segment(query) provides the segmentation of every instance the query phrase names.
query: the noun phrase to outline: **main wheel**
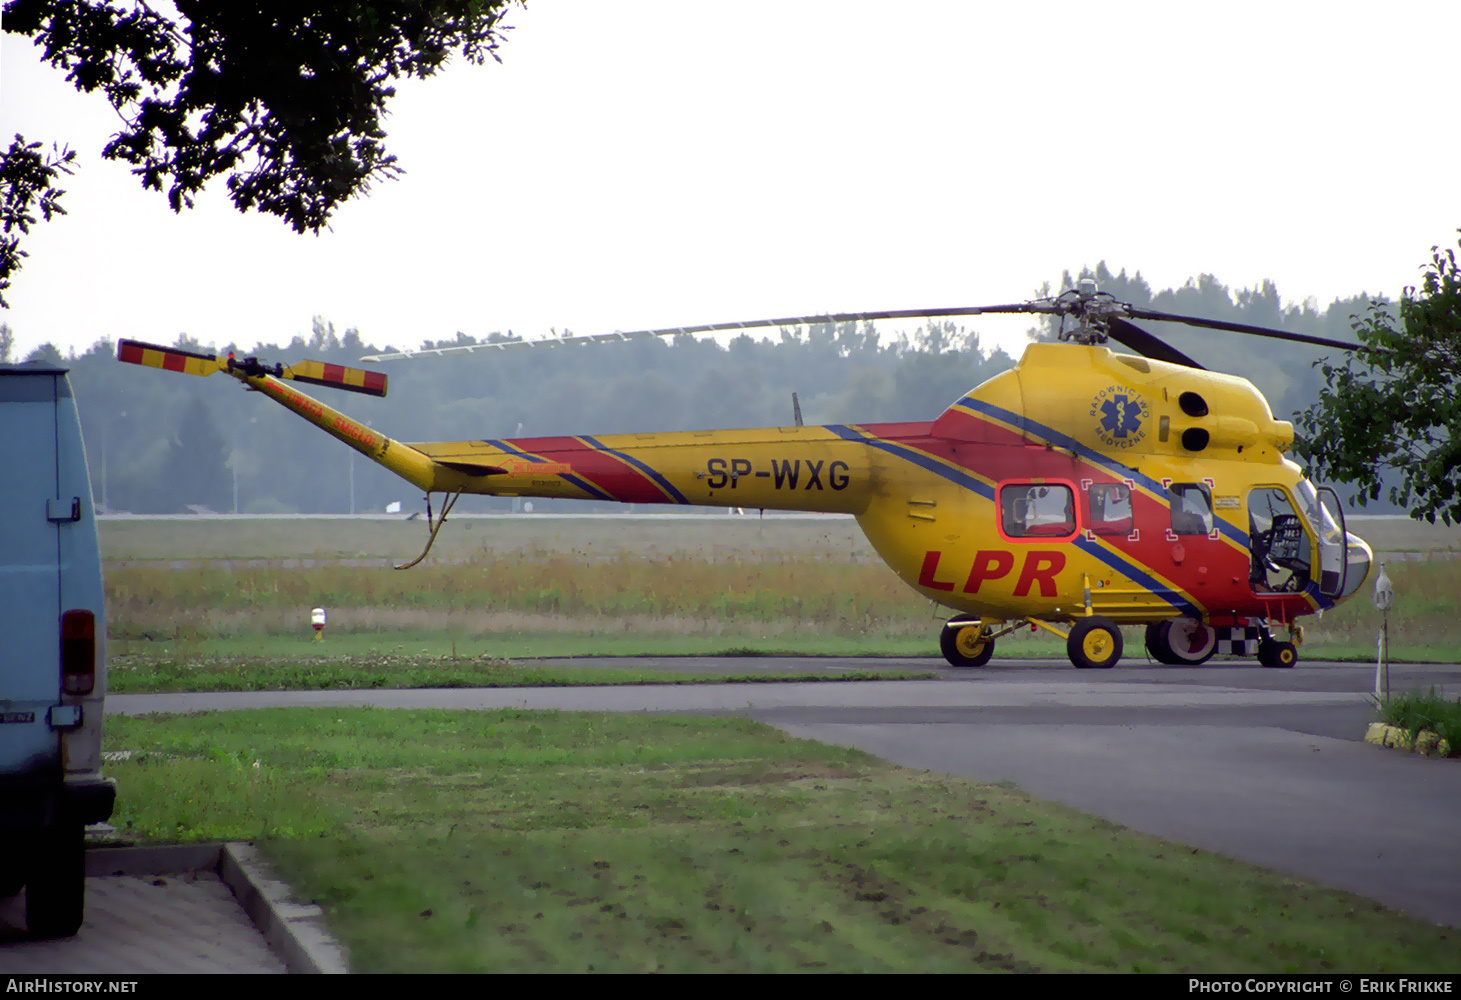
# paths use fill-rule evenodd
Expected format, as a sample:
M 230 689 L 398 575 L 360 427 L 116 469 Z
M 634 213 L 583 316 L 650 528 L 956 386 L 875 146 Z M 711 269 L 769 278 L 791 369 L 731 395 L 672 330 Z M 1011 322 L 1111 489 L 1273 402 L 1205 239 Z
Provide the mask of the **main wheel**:
M 961 667 L 980 667 L 988 663 L 994 650 L 994 640 L 988 637 L 987 632 L 978 619 L 954 618 L 942 631 L 940 637 L 941 652 L 951 665 Z
M 1266 637 L 1260 643 L 1258 653 L 1258 661 L 1262 666 L 1270 668 L 1293 668 L 1298 660 L 1296 646 L 1290 642 L 1279 642 Z
M 18 830 L 0 832 L 0 899 L 7 899 L 19 894 L 25 886 L 25 868 L 24 861 L 28 859 L 30 848 L 30 841 Z
M 1164 664 L 1194 666 L 1205 662 L 1215 653 L 1217 646 L 1216 630 L 1211 626 L 1190 618 L 1181 618 L 1148 625 L 1146 631 L 1146 648 L 1153 658 Z
M 1145 629 L 1144 644 L 1150 657 L 1158 663 L 1171 664 L 1175 662 L 1171 648 L 1168 642 L 1168 634 L 1170 627 L 1169 621 L 1148 624 Z
M 84 826 L 79 822 L 63 820 L 44 830 L 35 844 L 35 872 L 27 880 L 25 907 L 27 927 L 33 936 L 46 938 L 75 936 L 83 923 L 85 885 L 85 859 Z
M 1109 619 L 1098 616 L 1078 620 L 1070 631 L 1067 642 L 1068 656 L 1077 668 L 1092 669 L 1103 669 L 1113 667 L 1123 652 L 1123 638 L 1119 627 Z

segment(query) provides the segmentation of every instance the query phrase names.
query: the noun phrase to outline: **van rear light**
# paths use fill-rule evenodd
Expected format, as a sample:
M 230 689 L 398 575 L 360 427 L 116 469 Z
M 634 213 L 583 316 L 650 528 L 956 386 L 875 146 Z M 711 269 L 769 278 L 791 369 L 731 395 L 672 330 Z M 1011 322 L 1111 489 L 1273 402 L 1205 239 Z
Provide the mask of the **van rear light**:
M 96 663 L 95 618 L 91 610 L 73 609 L 64 612 L 61 617 L 61 654 L 63 693 L 70 695 L 86 695 L 93 692 L 95 685 Z

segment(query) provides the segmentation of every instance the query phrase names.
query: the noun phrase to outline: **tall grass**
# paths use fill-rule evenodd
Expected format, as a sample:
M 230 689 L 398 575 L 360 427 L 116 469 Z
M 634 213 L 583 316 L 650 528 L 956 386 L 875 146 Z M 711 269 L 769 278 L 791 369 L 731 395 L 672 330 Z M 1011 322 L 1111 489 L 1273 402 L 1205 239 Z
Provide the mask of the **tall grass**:
M 591 557 L 534 546 L 519 551 L 475 556 L 460 562 L 425 564 L 403 574 L 385 566 L 322 562 L 310 565 L 126 564 L 107 568 L 108 603 L 114 638 L 174 638 L 201 635 L 296 634 L 309 607 L 330 608 L 332 628 L 359 631 L 440 628 L 479 633 L 510 627 L 552 628 L 551 622 L 576 622 L 578 627 L 608 631 L 624 627 L 714 633 L 724 623 L 757 623 L 761 631 L 792 633 L 927 632 L 930 621 L 946 615 L 901 583 L 885 566 L 841 553 L 714 554 L 688 549 L 650 556 L 623 550 Z M 1392 638 L 1461 652 L 1461 560 L 1403 562 L 1389 569 L 1398 597 L 1389 619 Z M 1309 642 L 1371 645 L 1382 621 L 1364 593 L 1308 622 Z
M 1451 649 L 1452 657 L 1461 657 L 1461 559 L 1401 562 L 1386 566 L 1396 594 L 1395 602 L 1388 615 L 1390 635 L 1403 641 Z M 1350 642 L 1367 644 L 1372 651 L 1385 617 L 1371 602 L 1372 585 L 1368 583 L 1345 604 L 1325 611 L 1321 618 L 1308 620 L 1309 642 Z
M 912 618 L 926 630 L 930 606 L 882 566 L 818 554 L 710 560 L 698 553 L 678 552 L 651 558 L 623 551 L 587 564 L 566 553 L 527 551 L 445 565 L 426 565 L 403 574 L 390 568 L 332 563 L 304 566 L 116 566 L 107 572 L 108 601 L 114 637 L 174 637 L 179 627 L 226 634 L 241 630 L 281 633 L 298 631 L 301 610 L 319 606 L 331 609 L 332 623 L 364 630 L 419 627 L 453 616 L 489 627 L 489 617 L 507 615 L 611 621 L 640 618 L 712 621 L 790 622 L 801 628 L 852 632 L 885 628 Z
M 1415 691 L 1398 694 L 1388 699 L 1378 699 L 1376 703 L 1380 721 L 1403 730 L 1415 741 L 1422 733 L 1432 732 L 1449 745 L 1451 757 L 1461 755 L 1461 699 L 1448 700 L 1433 688 L 1423 694 Z

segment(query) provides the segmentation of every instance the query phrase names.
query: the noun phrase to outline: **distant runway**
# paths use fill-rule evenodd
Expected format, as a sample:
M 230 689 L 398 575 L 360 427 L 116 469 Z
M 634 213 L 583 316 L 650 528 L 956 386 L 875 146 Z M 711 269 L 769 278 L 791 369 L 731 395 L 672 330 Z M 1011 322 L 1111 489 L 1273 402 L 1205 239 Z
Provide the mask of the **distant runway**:
M 1431 760 L 1363 744 L 1372 709 L 1373 664 L 1303 663 L 1293 670 L 1270 670 L 1231 662 L 1186 669 L 1135 664 L 1106 671 L 1077 671 L 1061 661 L 1027 661 L 974 670 L 943 669 L 934 681 L 388 691 L 123 695 L 109 696 L 108 711 L 127 714 L 304 705 L 485 709 L 506 707 L 566 710 L 738 714 L 765 721 L 795 736 L 863 749 L 901 765 L 983 780 L 1012 780 L 1028 792 L 1151 833 L 1353 891 L 1435 922 L 1461 927 L 1461 760 Z M 1453 697 L 1461 693 L 1461 665 L 1392 666 L 1392 690 L 1437 688 Z M 869 665 L 855 659 L 807 659 L 803 661 L 736 660 L 737 666 L 817 667 L 832 673 Z M 719 665 L 713 658 L 633 658 L 636 664 L 683 670 L 694 664 Z

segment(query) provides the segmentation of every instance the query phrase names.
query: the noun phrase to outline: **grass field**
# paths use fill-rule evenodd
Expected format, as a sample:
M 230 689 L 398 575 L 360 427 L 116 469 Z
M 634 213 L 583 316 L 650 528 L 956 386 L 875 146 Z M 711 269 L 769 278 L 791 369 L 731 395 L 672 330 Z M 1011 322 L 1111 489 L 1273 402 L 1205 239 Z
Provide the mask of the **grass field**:
M 103 521 L 102 532 L 114 663 L 125 668 L 128 656 L 228 656 L 274 644 L 261 655 L 318 656 L 324 649 L 308 645 L 310 608 L 328 609 L 327 648 L 354 656 L 362 642 L 379 650 L 424 642 L 433 655 L 507 657 L 708 654 L 724 652 L 937 655 L 937 632 L 948 613 L 909 590 L 878 560 L 850 518 L 750 517 L 693 518 L 460 518 L 447 525 L 434 559 L 401 573 L 388 564 L 413 557 L 425 538 L 422 524 L 397 520 L 261 518 Z M 1355 521 L 1385 556 L 1399 598 L 1390 617 L 1392 658 L 1451 662 L 1461 653 L 1461 529 L 1392 520 Z M 1380 617 L 1363 595 L 1307 623 L 1306 658 L 1372 659 Z M 1052 636 L 1020 634 L 1000 641 L 998 657 L 1064 656 L 1063 644 Z M 1139 629 L 1128 634 L 1128 657 L 1144 657 Z
M 902 769 L 854 751 L 800 741 L 746 720 L 539 713 L 298 709 L 107 719 L 108 773 L 121 787 L 113 822 L 123 842 L 255 841 L 302 897 L 322 904 L 356 971 L 625 972 L 955 971 L 1455 972 L 1456 933 L 1386 911 L 1372 902 L 1131 831 L 1025 795 L 1017 789 Z M 608 660 L 553 672 L 531 657 L 640 652 L 919 652 L 935 657 L 933 637 L 943 617 L 878 564 L 850 521 L 725 519 L 707 521 L 467 521 L 453 556 L 398 574 L 385 563 L 414 556 L 421 526 L 369 521 L 105 522 L 113 691 L 705 680 L 635 673 Z M 1392 566 L 1401 599 L 1391 629 L 1455 640 L 1456 562 L 1436 559 Z M 1001 644 L 1002 653 L 1064 654 L 1042 635 Z M 1330 614 L 1323 627 L 1363 635 L 1367 603 L 1349 620 Z M 326 642 L 313 643 L 307 615 L 317 605 L 330 609 Z
M 113 824 L 135 842 L 253 839 L 302 898 L 320 902 L 358 972 L 1045 972 L 1452 973 L 1458 969 L 1457 932 L 1385 911 L 1371 901 L 1135 832 L 1025 795 L 1017 789 L 895 767 L 857 751 L 797 740 L 748 720 L 623 715 L 299 708 L 108 719 L 108 748 L 126 755 L 107 768 L 122 788 Z

